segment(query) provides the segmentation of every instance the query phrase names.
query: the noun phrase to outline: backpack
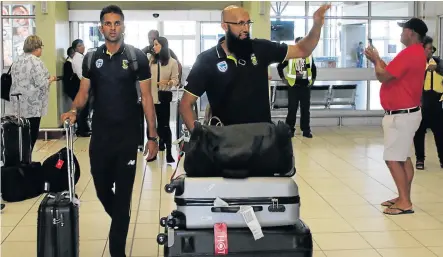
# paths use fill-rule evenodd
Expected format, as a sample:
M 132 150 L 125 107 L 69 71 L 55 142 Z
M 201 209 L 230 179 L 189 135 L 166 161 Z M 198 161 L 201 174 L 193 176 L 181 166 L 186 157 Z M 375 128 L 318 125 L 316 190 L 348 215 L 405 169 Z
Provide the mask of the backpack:
M 12 64 L 9 68 L 7 73 L 3 73 L 1 76 L 1 99 L 3 99 L 9 101 L 10 99 L 10 91 L 12 83 L 12 79 L 11 72 Z

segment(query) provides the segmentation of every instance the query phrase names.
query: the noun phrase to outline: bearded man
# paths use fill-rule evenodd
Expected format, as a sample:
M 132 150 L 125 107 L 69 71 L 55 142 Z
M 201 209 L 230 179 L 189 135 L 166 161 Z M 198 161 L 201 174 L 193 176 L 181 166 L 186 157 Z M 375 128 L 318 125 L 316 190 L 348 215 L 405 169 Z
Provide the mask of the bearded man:
M 266 122 L 271 122 L 271 115 L 269 99 L 268 72 L 268 66 L 273 63 L 280 63 L 288 59 L 303 58 L 309 57 L 319 42 L 322 27 L 324 23 L 325 12 L 329 9 L 331 5 L 322 5 L 314 14 L 314 24 L 308 35 L 301 40 L 297 45 L 289 45 L 277 43 L 262 39 L 251 39 L 249 33 L 252 22 L 248 12 L 243 8 L 236 6 L 229 6 L 223 10 L 221 25 L 226 35 L 221 38 L 216 46 L 201 53 L 198 57 L 187 78 L 187 83 L 180 105 L 180 112 L 188 129 L 192 131 L 194 127 L 195 116 L 192 107 L 199 97 L 206 93 L 212 110 L 212 115 L 218 117 L 224 125 Z

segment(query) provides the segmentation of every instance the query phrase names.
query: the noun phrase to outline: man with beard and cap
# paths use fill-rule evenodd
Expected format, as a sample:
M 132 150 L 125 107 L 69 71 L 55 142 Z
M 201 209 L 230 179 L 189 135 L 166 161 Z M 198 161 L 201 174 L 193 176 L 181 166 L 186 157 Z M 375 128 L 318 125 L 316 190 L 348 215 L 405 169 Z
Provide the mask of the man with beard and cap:
M 153 51 L 154 44 L 154 40 L 159 37 L 159 33 L 158 30 L 150 30 L 148 33 L 149 46 L 146 47 L 142 49 L 142 52 L 146 53 L 149 60 L 150 58 L 150 56 L 154 54 L 154 49 Z M 181 82 L 182 72 L 182 66 L 178 58 L 174 52 L 170 49 L 169 48 L 170 54 L 170 56 L 177 61 L 178 65 L 179 73 L 179 82 Z
M 130 206 L 137 165 L 137 147 L 139 143 L 140 128 L 139 123 L 139 108 L 137 100 L 136 80 L 140 84 L 142 103 L 149 130 L 148 141 L 145 147 L 145 154 L 147 154 L 147 160 L 154 158 L 158 151 L 158 138 L 156 128 L 156 116 L 151 91 L 151 77 L 148 59 L 142 51 L 124 42 L 123 35 L 125 30 L 124 15 L 119 6 L 111 5 L 104 8 L 100 14 L 100 32 L 105 36 L 105 44 L 101 46 L 94 52 L 89 53 L 84 57 L 82 78 L 79 92 L 74 100 L 71 111 L 62 115 L 61 120 L 70 119 L 71 123 L 76 121 L 76 112 L 86 105 L 91 88 L 94 94 L 94 105 L 93 126 L 94 132 L 91 137 L 89 151 L 91 171 L 97 195 L 107 213 L 112 218 L 109 236 L 109 245 L 111 257 L 125 257 L 125 248 L 130 219 Z M 115 182 L 115 192 L 112 191 Z M 138 68 L 134 67 L 137 62 Z
M 199 97 L 206 92 L 213 116 L 217 116 L 224 125 L 266 122 L 271 122 L 271 116 L 268 79 L 268 66 L 273 63 L 280 63 L 288 59 L 303 58 L 309 57 L 317 45 L 320 38 L 321 30 L 324 23 L 325 12 L 329 9 L 331 5 L 322 5 L 314 14 L 314 23 L 310 32 L 297 45 L 289 45 L 277 43 L 262 39 L 250 39 L 249 33 L 252 22 L 248 12 L 243 8 L 236 6 L 229 6 L 223 10 L 221 25 L 225 32 L 225 36 L 221 38 L 216 46 L 201 53 L 198 57 L 187 78 L 187 83 L 180 105 L 180 112 L 187 127 L 191 132 L 194 127 L 195 116 L 192 107 Z

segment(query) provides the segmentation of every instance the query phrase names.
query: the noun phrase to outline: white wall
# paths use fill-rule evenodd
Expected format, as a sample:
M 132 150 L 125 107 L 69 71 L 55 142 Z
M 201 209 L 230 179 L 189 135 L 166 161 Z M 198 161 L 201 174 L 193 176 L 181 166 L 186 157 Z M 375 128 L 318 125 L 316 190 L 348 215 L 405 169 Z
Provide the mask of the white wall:
M 393 13 L 395 13 L 394 17 L 401 17 L 401 16 L 405 17 L 414 15 L 414 2 L 408 2 L 409 7 L 406 7 L 404 3 L 400 2 L 374 2 L 370 3 L 372 8 L 371 13 L 372 11 L 372 16 L 380 16 L 393 17 Z M 344 7 L 343 14 L 345 16 L 368 16 L 368 3 L 360 3 L 357 5 L 348 5 Z

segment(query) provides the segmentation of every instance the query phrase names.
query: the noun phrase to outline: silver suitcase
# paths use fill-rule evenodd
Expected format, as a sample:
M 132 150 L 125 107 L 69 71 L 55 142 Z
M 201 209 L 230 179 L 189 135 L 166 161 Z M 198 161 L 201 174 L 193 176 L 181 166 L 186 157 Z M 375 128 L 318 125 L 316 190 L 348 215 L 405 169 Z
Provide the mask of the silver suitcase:
M 179 176 L 170 183 L 166 185 L 165 190 L 169 193 L 175 192 L 175 202 L 178 208 L 171 215 L 160 220 L 161 225 L 176 228 L 196 229 L 211 228 L 217 223 L 226 223 L 229 228 L 239 228 L 248 227 L 246 222 L 242 214 L 238 212 L 241 206 L 252 206 L 256 217 L 261 227 L 269 227 L 284 226 L 296 224 L 299 219 L 300 205 L 300 199 L 297 185 L 292 178 L 284 177 L 258 177 L 243 179 L 228 179 L 216 177 L 206 178 L 188 178 L 184 176 Z M 218 203 L 222 200 L 223 205 L 213 204 L 216 199 Z

